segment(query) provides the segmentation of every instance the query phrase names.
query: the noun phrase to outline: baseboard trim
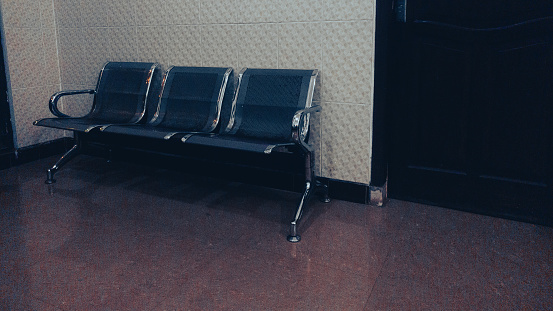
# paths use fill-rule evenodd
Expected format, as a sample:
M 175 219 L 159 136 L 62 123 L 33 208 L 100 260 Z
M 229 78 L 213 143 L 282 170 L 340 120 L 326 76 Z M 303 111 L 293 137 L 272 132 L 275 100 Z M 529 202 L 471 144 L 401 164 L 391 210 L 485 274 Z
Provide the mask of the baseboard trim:
M 9 168 L 10 167 L 14 166 L 15 158 L 15 151 L 13 150 L 8 150 L 10 151 L 5 151 L 0 153 L 0 170 Z
M 0 170 L 5 169 L 27 163 L 65 152 L 73 145 L 73 138 L 62 138 L 51 141 L 14 150 L 0 155 Z
M 352 182 L 346 181 L 327 178 L 319 177 L 318 179 L 324 184 L 328 185 L 329 195 L 331 199 L 337 199 L 351 202 L 364 204 L 368 204 L 369 186 L 363 184 Z

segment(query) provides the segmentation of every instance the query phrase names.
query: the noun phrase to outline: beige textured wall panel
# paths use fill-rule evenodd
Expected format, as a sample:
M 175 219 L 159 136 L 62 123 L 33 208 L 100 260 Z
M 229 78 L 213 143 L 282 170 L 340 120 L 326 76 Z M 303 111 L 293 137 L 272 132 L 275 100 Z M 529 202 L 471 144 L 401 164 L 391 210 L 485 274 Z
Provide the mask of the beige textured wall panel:
M 33 2 L 39 3 L 39 7 L 41 19 L 41 26 L 44 28 L 55 28 L 56 26 L 54 11 L 54 5 L 53 0 L 38 0 Z
M 27 88 L 41 85 L 44 76 L 45 70 L 42 35 L 42 30 L 39 28 L 9 28 L 5 30 L 7 46 L 7 56 L 9 65 L 11 83 L 19 88 Z
M 323 40 L 323 61 L 324 79 L 323 96 L 325 101 L 352 103 L 367 103 L 371 100 L 372 94 L 372 86 L 373 76 L 372 72 L 373 64 L 373 33 L 372 22 L 366 21 L 356 21 L 354 22 L 328 22 L 323 24 L 323 32 L 325 36 Z
M 112 28 L 108 28 L 108 34 L 110 42 L 110 47 L 107 52 L 108 58 L 112 61 L 136 61 L 137 57 L 137 27 L 114 27 Z M 64 49 L 63 45 L 61 49 Z
M 322 69 L 322 46 L 323 40 L 322 27 L 322 23 L 287 23 L 279 25 L 279 49 L 278 58 L 279 68 L 300 69 L 313 68 L 318 69 Z M 321 101 L 322 75 L 320 72 L 315 86 L 314 101 Z
M 86 79 L 84 72 L 87 68 L 84 60 L 86 55 L 83 49 L 84 43 L 84 36 L 82 28 L 58 28 L 58 40 L 60 48 L 58 49 L 61 79 L 62 84 L 75 83 L 84 84 Z
M 285 23 L 279 25 L 279 68 L 322 68 L 322 46 L 323 40 L 322 27 L 322 23 Z
M 216 0 L 202 0 L 200 7 L 200 24 L 223 24 L 236 23 L 238 19 L 239 14 L 242 15 L 239 11 L 237 6 L 238 0 L 228 0 L 224 1 Z
M 237 23 L 272 23 L 280 21 L 280 1 L 268 0 L 236 0 L 236 4 L 238 9 Z
M 321 120 L 322 136 L 322 175 L 330 178 L 355 182 L 369 184 L 370 180 L 370 165 L 371 129 L 367 126 L 372 123 L 370 106 L 366 105 L 346 104 L 335 104 L 323 103 L 323 111 Z
M 19 147 L 23 147 L 37 144 L 63 137 L 64 133 L 60 130 L 50 129 L 42 127 L 37 127 L 32 124 L 35 120 L 51 116 L 48 107 L 48 100 L 51 95 L 59 90 L 59 86 L 46 86 L 44 87 L 37 87 L 18 89 L 12 90 L 12 97 L 14 108 L 14 114 L 13 118 L 15 122 L 15 126 L 17 133 L 17 143 Z
M 90 1 L 82 0 L 81 3 L 81 19 L 82 26 L 87 27 L 103 27 L 107 26 L 107 15 L 106 6 L 104 1 Z
M 34 120 L 51 116 L 48 107 L 48 100 L 51 94 L 60 90 L 59 58 L 57 51 L 57 36 L 55 27 L 53 1 L 49 0 L 32 1 L 28 0 L 1 0 L 2 9 L 3 33 L 5 48 L 5 59 L 7 63 L 8 97 L 13 113 L 12 117 L 15 134 L 15 147 L 20 148 L 52 140 L 63 136 L 63 132 L 51 130 L 44 131 L 32 125 Z
M 336 21 L 359 20 L 364 20 L 373 19 L 374 15 L 374 1 L 362 0 L 324 0 L 324 16 L 325 20 Z
M 16 28 L 41 28 L 40 3 L 34 0 L 2 0 L 2 17 L 5 25 L 9 25 L 9 27 Z
M 135 4 L 134 0 L 105 0 L 106 9 L 107 13 L 107 18 L 108 26 L 116 27 L 135 26 L 136 24 L 136 15 L 134 10 L 132 9 Z
M 197 25 L 200 20 L 200 0 L 165 0 L 165 7 L 166 13 L 164 17 L 163 17 L 168 25 Z
M 99 71 L 102 67 L 109 59 L 109 57 L 106 51 L 110 51 L 109 29 L 104 27 L 83 28 L 83 35 L 84 41 L 82 49 L 84 54 L 82 58 L 83 73 L 83 77 L 82 81 L 77 81 L 84 85 L 95 85 L 97 81 Z M 76 83 L 69 81 L 63 81 L 66 83 Z
M 238 67 L 267 68 L 278 68 L 278 24 L 246 24 L 246 25 L 237 25 L 237 41 Z
M 132 7 L 135 11 L 136 25 L 141 26 L 157 26 L 166 24 L 165 20 L 166 16 L 166 1 L 150 0 L 135 0 L 131 2 Z
M 202 50 L 201 27 L 197 25 L 178 25 L 176 26 L 168 26 L 167 31 L 167 66 L 173 65 L 190 66 L 202 66 Z
M 55 28 L 42 28 L 42 35 L 44 58 L 44 69 L 43 80 L 40 84 L 49 85 L 59 85 L 60 83 L 59 65 L 57 45 L 57 36 Z
M 144 62 L 158 62 L 162 64 L 167 64 L 168 53 L 167 50 L 167 26 L 154 26 L 152 27 L 137 27 L 137 31 L 136 60 Z
M 54 5 L 56 21 L 56 26 L 62 28 L 73 28 L 82 26 L 82 16 L 83 8 L 80 0 L 54 0 Z
M 293 0 L 282 0 L 278 2 L 280 7 L 280 20 L 284 22 L 300 22 L 319 21 L 324 19 L 323 0 L 305 0 L 301 1 Z
M 201 51 L 202 59 L 202 65 L 206 66 L 223 67 L 229 66 L 237 68 L 237 55 L 238 51 L 237 42 L 238 34 L 237 29 L 237 25 L 207 25 L 201 27 L 201 43 L 202 47 Z

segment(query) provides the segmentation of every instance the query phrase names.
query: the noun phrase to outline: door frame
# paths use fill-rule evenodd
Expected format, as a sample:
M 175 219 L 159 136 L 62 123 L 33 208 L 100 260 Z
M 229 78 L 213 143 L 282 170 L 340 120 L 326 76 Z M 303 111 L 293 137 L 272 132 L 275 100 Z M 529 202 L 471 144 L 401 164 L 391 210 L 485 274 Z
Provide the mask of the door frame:
M 393 0 L 376 0 L 375 29 L 375 48 L 374 64 L 373 115 L 371 174 L 370 183 L 371 189 L 380 189 L 386 199 L 386 188 L 388 176 L 389 148 L 388 144 L 389 136 L 390 113 L 389 110 L 389 78 L 390 62 L 394 55 L 389 52 L 393 52 L 390 46 L 392 42 L 393 4 Z
M 14 149 L 14 134 L 13 130 L 12 117 L 10 105 L 8 98 L 7 71 L 6 70 L 4 52 L 5 43 L 3 35 L 4 33 L 2 26 L 0 26 L 0 133 L 5 132 L 7 136 L 7 148 L 4 150 L 0 149 L 0 154 L 9 153 L 13 153 Z
M 376 6 L 375 21 L 376 25 L 375 34 L 374 77 L 373 128 L 372 158 L 371 167 L 371 197 L 375 188 L 384 188 L 387 197 L 388 169 L 390 164 L 394 164 L 392 154 L 394 145 L 392 140 L 393 127 L 395 115 L 396 94 L 401 91 L 401 76 L 396 74 L 402 69 L 397 65 L 402 56 L 401 43 L 406 41 L 406 33 L 401 23 L 396 21 L 393 5 L 394 0 L 376 0 Z M 459 209 L 463 211 L 540 224 L 544 224 L 542 220 L 537 218 L 524 218 L 523 214 L 509 214 L 509 209 L 500 211 L 483 209 L 481 204 L 472 205 L 483 198 L 493 198 L 493 194 L 505 192 L 506 187 L 499 185 L 488 195 L 488 190 L 483 190 L 486 196 L 469 191 L 471 195 L 479 195 L 468 201 L 467 206 L 447 206 L 448 208 Z M 549 192 L 544 194 L 544 202 L 553 202 L 553 196 L 553 177 L 549 176 Z M 551 17 L 548 17 L 548 27 L 551 27 Z M 520 193 L 520 189 L 509 192 L 515 194 Z M 544 215 L 553 215 L 553 212 L 544 212 Z M 547 226 L 553 226 L 553 222 L 548 222 Z M 524 200 L 525 193 L 519 196 Z M 394 189 L 389 192 L 395 196 Z M 502 190 L 496 193 L 497 189 Z

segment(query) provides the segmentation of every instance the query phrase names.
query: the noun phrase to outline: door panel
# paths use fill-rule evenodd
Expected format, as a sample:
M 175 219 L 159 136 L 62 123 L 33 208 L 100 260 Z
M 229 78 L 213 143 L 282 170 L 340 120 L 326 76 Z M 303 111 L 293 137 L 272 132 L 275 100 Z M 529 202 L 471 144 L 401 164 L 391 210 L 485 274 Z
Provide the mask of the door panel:
M 421 57 L 416 61 L 414 72 L 419 72 L 419 78 L 414 81 L 417 85 L 412 86 L 418 93 L 413 94 L 409 107 L 413 121 L 411 127 L 409 143 L 418 145 L 410 148 L 411 165 L 436 169 L 445 169 L 466 172 L 466 159 L 464 150 L 466 146 L 467 114 L 466 99 L 464 95 L 466 88 L 466 82 L 463 75 L 455 74 L 459 72 L 463 72 L 466 64 L 465 51 L 431 44 L 424 41 L 418 48 L 416 55 Z M 433 90 L 430 92 L 424 92 L 420 90 Z
M 490 101 L 485 113 L 486 120 L 482 125 L 483 130 L 482 153 L 482 168 L 480 173 L 484 175 L 523 180 L 530 182 L 546 183 L 551 171 L 551 161 L 552 157 L 550 144 L 553 140 L 551 126 L 553 113 L 550 93 L 553 69 L 547 62 L 547 50 L 553 49 L 551 44 L 543 43 L 504 50 L 493 51 L 489 70 L 496 73 L 490 75 Z
M 553 35 L 553 3 L 549 1 L 528 1 L 520 0 L 498 1 L 441 1 L 437 0 L 418 2 L 413 0 L 407 4 L 407 19 L 405 23 L 393 21 L 390 53 L 396 61 L 390 66 L 389 97 L 391 101 L 390 123 L 389 190 L 390 197 L 430 203 L 460 209 L 548 225 L 552 225 L 553 190 Z

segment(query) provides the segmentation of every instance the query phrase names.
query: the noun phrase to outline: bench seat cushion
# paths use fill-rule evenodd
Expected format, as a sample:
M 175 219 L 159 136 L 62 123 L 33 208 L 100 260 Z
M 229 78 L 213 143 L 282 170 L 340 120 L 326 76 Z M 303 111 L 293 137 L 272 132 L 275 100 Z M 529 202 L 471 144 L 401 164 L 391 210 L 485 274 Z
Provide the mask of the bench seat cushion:
M 159 139 L 168 139 L 175 135 L 184 131 L 177 129 L 157 126 L 145 125 L 114 125 L 102 129 L 102 132 L 112 133 L 144 137 Z
M 92 129 L 100 126 L 110 124 L 110 122 L 106 121 L 103 122 L 100 120 L 85 118 L 46 118 L 39 120 L 35 121 L 34 125 L 67 130 L 75 131 L 80 132 L 87 132 Z
M 282 141 L 242 137 L 238 137 L 230 135 L 202 135 L 197 134 L 184 136 L 182 140 L 185 144 L 189 144 L 206 146 L 224 148 L 228 149 L 241 150 L 259 153 L 271 153 L 276 147 L 294 146 L 294 143 L 283 143 Z

